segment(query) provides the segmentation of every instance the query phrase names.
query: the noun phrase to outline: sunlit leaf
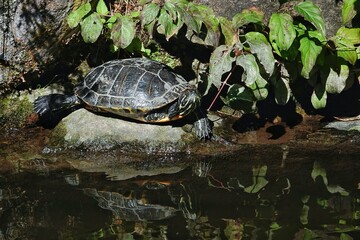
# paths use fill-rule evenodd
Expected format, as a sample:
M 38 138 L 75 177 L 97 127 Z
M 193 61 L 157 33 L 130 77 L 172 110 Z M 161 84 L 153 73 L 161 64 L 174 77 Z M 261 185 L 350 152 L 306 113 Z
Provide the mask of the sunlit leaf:
M 267 86 L 268 86 L 268 82 L 260 76 L 259 76 L 254 83 L 249 86 L 249 88 L 253 90 L 253 94 L 256 99 L 258 101 L 266 99 L 268 95 L 268 91 Z
M 81 26 L 81 34 L 83 38 L 84 42 L 89 43 L 93 43 L 97 40 L 101 33 L 103 27 L 103 23 L 101 22 L 101 18 L 99 14 L 95 12 L 85 18 L 84 19 L 80 24 Z
M 327 93 L 325 90 L 325 86 L 322 84 L 318 83 L 315 87 L 313 92 L 311 96 L 311 102 L 314 108 L 317 109 L 325 108 L 326 107 L 327 97 Z
M 258 78 L 262 78 L 262 76 L 260 74 L 259 68 L 255 58 L 253 55 L 249 54 L 245 55 L 243 55 L 239 56 L 236 60 L 236 64 L 242 67 L 244 70 L 242 77 L 242 81 L 248 86 L 252 85 Z
M 110 12 L 109 11 L 104 1 L 105 0 L 99 0 L 96 7 L 96 12 L 100 14 L 101 15 L 105 16 L 106 15 Z
M 282 51 L 290 50 L 289 49 L 292 45 L 296 36 L 296 32 L 293 24 L 293 20 L 291 16 L 287 14 L 281 13 L 275 13 L 271 15 L 271 16 L 269 24 L 270 31 L 269 36 L 270 41 L 273 47 L 280 56 L 282 56 L 281 50 Z
M 356 13 L 355 5 L 358 0 L 343 0 L 342 15 L 342 24 L 344 25 L 351 21 L 355 16 L 357 12 Z
M 350 29 L 343 27 L 338 30 L 338 31 L 335 37 L 332 38 L 336 46 L 337 50 L 337 55 L 350 63 L 354 65 L 358 58 L 356 50 L 354 44 L 359 44 L 360 42 L 360 28 L 356 28 Z
M 250 50 L 254 55 L 255 53 L 257 57 L 263 66 L 265 70 L 270 76 L 273 74 L 275 65 L 275 59 L 273 55 L 271 45 L 263 34 L 258 32 L 249 32 L 245 35 L 246 41 L 250 46 Z
M 131 44 L 126 47 L 126 50 L 132 53 L 137 52 L 141 53 L 146 56 L 149 56 L 151 52 L 151 50 L 145 48 L 143 43 L 139 38 L 135 37 L 131 43 Z
M 177 10 L 182 20 L 190 31 L 194 31 L 195 33 L 199 33 L 200 31 L 200 26 L 198 22 L 192 14 L 188 11 L 181 7 L 178 7 Z M 185 7 L 188 5 L 184 6 Z
M 336 44 L 337 50 L 337 55 L 342 58 L 348 62 L 354 66 L 358 58 L 356 51 L 356 49 L 352 42 L 351 42 L 347 39 L 343 39 L 337 38 Z
M 223 45 L 222 45 L 218 47 L 212 52 L 210 59 L 209 74 L 208 82 L 209 80 L 209 86 L 207 90 L 209 89 L 211 84 L 213 84 L 219 89 L 222 83 L 221 81 L 223 74 L 224 74 L 231 71 L 233 62 L 235 61 L 235 59 L 231 54 L 231 50 L 229 50 L 227 46 Z
M 319 41 L 318 45 L 322 45 L 325 46 L 327 44 L 327 40 L 325 36 L 321 34 L 318 30 L 307 30 L 306 33 L 310 39 L 312 39 L 316 41 L 317 40 Z
M 159 5 L 154 3 L 150 3 L 150 4 L 145 5 L 141 13 L 141 21 L 142 25 L 146 25 L 154 21 L 155 19 L 158 15 L 160 10 L 160 6 Z
M 339 69 L 328 68 L 328 76 L 324 75 L 324 71 L 321 71 L 321 76 L 322 78 L 326 78 L 326 92 L 336 94 L 334 93 L 339 93 L 343 91 L 347 85 L 347 81 L 349 77 L 349 67 L 345 64 L 341 64 Z
M 110 29 L 111 29 L 113 25 L 117 20 L 120 16 L 120 14 L 118 13 L 116 14 L 115 14 L 109 18 L 106 22 L 107 27 Z
M 233 46 L 238 40 L 238 30 L 232 27 L 232 26 L 231 22 L 227 19 L 223 17 L 219 17 L 220 27 L 221 25 L 221 31 L 225 39 L 225 44 L 229 46 Z
M 356 45 L 360 44 L 360 28 L 350 28 L 342 27 L 337 31 L 336 36 L 341 38 L 344 39 L 345 39 L 355 45 Z
M 113 27 L 111 31 L 111 38 L 116 46 L 121 48 L 125 48 L 129 46 L 133 40 L 134 39 L 136 30 L 135 29 L 135 24 L 132 19 L 128 16 L 121 16 L 113 26 Z
M 317 58 L 320 54 L 323 48 L 322 47 L 317 45 L 316 42 L 306 37 L 304 37 L 300 39 L 300 46 L 299 50 L 301 54 L 301 62 L 303 66 L 301 71 L 301 75 L 305 78 L 309 79 L 312 70 L 316 63 Z
M 158 19 L 158 23 L 161 25 L 158 28 L 158 32 L 165 35 L 167 40 L 168 40 L 176 33 L 178 29 L 176 24 L 173 21 L 173 20 L 171 16 L 165 9 L 161 9 L 160 11 L 160 15 Z
M 260 167 L 253 167 L 252 172 L 253 170 L 253 185 L 250 186 L 245 188 L 244 191 L 248 193 L 257 193 L 268 184 L 268 180 L 265 179 L 266 174 L 267 170 L 267 166 L 265 165 Z
M 205 25 L 207 30 L 206 32 L 206 36 L 204 40 L 204 44 L 206 45 L 213 46 L 218 46 L 220 38 L 219 20 L 218 19 L 211 8 L 205 5 L 200 5 L 190 4 L 189 2 L 189 6 L 192 6 L 192 10 L 193 16 L 197 19 L 199 19 L 199 23 L 201 22 Z M 201 25 L 200 23 L 199 26 Z
M 295 10 L 302 15 L 303 15 L 306 20 L 310 22 L 321 32 L 324 37 L 325 35 L 325 23 L 320 10 L 319 7 L 310 1 L 304 1 L 306 2 L 301 2 L 295 6 Z
M 153 0 L 139 0 L 139 5 L 144 5 L 149 3 Z
M 74 28 L 78 26 L 78 25 L 81 21 L 91 10 L 91 5 L 88 1 L 88 3 L 83 4 L 77 9 L 69 14 L 67 18 L 67 22 L 70 28 Z
M 257 9 L 246 9 L 241 12 L 242 13 L 238 13 L 233 17 L 232 22 L 232 23 L 235 28 L 239 28 L 247 24 L 252 23 L 262 23 L 264 17 L 264 13 L 261 11 Z

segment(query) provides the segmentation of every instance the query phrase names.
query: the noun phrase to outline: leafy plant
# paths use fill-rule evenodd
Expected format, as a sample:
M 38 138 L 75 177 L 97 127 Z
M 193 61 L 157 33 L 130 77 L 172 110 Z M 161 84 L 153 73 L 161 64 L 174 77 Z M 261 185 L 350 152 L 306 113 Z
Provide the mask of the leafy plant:
M 96 41 L 102 33 L 113 41 L 112 51 L 124 49 L 130 52 L 136 52 L 149 56 L 151 51 L 146 48 L 146 43 L 141 40 L 144 32 L 153 39 L 155 31 L 167 40 L 177 35 L 181 29 L 185 30 L 187 39 L 195 43 L 203 45 L 213 49 L 209 63 L 209 72 L 204 95 L 208 94 L 210 88 L 214 87 L 218 89 L 217 99 L 226 88 L 227 93 L 222 98 L 223 102 L 232 108 L 246 112 L 256 111 L 256 103 L 267 98 L 271 89 L 274 94 L 275 100 L 278 104 L 285 105 L 293 95 L 293 83 L 299 81 L 306 81 L 313 89 L 311 103 L 315 109 L 325 108 L 328 94 L 337 94 L 349 88 L 354 81 L 355 75 L 352 69 L 359 58 L 360 47 L 360 28 L 349 28 L 345 26 L 356 16 L 355 0 L 343 0 L 342 18 L 344 26 L 339 29 L 335 36 L 328 39 L 326 35 L 325 23 L 319 8 L 310 1 L 299 2 L 294 8 L 298 16 L 292 16 L 284 12 L 273 13 L 266 27 L 263 22 L 264 13 L 256 9 L 245 10 L 235 15 L 231 20 L 216 16 L 210 7 L 183 0 L 168 0 L 162 1 L 140 0 L 125 10 L 111 10 L 104 0 L 83 3 L 70 14 L 67 19 L 70 29 L 80 26 L 81 34 L 85 42 L 92 43 Z M 235 69 L 240 71 L 241 77 L 234 76 Z

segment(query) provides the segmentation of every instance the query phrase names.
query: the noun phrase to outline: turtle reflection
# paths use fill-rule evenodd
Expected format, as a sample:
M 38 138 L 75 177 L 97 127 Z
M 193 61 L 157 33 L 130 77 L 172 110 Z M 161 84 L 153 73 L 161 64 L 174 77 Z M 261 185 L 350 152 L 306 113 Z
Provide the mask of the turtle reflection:
M 117 192 L 103 191 L 99 191 L 92 188 L 88 188 L 84 189 L 84 193 L 89 196 L 93 197 L 98 202 L 100 207 L 112 211 L 116 217 L 129 221 L 136 221 L 159 220 L 169 218 L 175 215 L 176 209 L 172 207 L 153 204 L 149 204 L 145 199 L 137 199 L 131 196 L 125 196 Z

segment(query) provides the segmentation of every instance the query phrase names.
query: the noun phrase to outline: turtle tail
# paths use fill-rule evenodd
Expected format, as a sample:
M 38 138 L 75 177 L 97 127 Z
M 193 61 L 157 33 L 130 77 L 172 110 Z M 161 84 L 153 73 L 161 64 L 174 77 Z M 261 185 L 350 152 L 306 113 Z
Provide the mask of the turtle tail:
M 48 95 L 42 96 L 36 99 L 34 103 L 34 109 L 37 114 L 41 117 L 46 116 L 50 116 L 62 110 L 65 110 L 70 109 L 80 104 L 78 98 L 74 95 L 55 94 L 52 94 Z

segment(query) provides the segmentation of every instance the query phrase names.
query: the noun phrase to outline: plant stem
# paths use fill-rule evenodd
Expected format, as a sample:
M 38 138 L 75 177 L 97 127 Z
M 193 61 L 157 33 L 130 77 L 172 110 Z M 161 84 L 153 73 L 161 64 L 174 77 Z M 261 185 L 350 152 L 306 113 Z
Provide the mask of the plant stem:
M 231 71 L 229 73 L 219 89 L 216 95 L 208 108 L 207 111 L 211 111 L 210 110 L 214 104 L 216 100 L 219 96 L 222 90 L 227 83 L 228 80 L 232 74 L 235 68 L 234 66 Z

